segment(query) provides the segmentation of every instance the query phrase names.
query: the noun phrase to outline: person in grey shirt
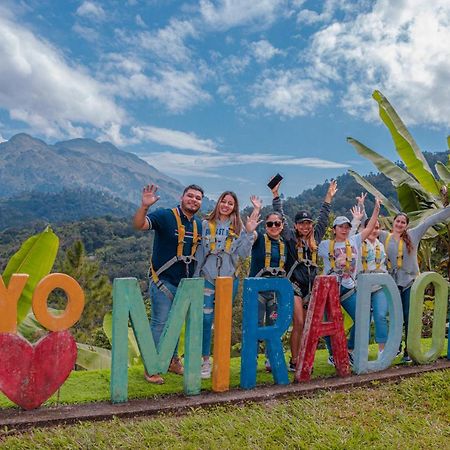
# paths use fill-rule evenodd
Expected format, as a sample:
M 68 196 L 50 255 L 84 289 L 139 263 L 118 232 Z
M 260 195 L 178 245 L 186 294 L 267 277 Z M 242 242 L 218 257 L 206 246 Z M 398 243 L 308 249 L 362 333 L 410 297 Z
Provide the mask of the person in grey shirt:
M 205 277 L 202 352 L 203 359 L 201 373 L 201 378 L 211 378 L 211 365 L 210 360 L 212 329 L 214 317 L 215 281 L 217 277 L 233 277 L 233 294 L 237 292 L 238 279 L 236 272 L 239 257 L 246 258 L 250 256 L 255 230 L 259 222 L 259 214 L 261 207 L 261 200 L 254 195 L 250 199 L 254 207 L 253 211 L 247 219 L 245 228 L 239 214 L 239 206 L 238 199 L 235 193 L 231 191 L 226 191 L 221 194 L 213 211 L 208 214 L 202 225 L 202 238 L 195 255 L 197 262 L 194 277 Z
M 419 273 L 417 256 L 418 246 L 423 236 L 429 227 L 441 222 L 446 222 L 450 217 L 450 206 L 445 208 L 429 216 L 414 228 L 408 229 L 409 219 L 405 213 L 399 213 L 394 218 L 392 232 L 381 231 L 379 239 L 383 244 L 386 250 L 388 270 L 394 278 L 399 289 L 402 301 L 405 332 L 405 348 L 402 361 L 405 363 L 413 363 L 407 352 L 406 343 L 408 328 L 408 324 L 411 287 Z

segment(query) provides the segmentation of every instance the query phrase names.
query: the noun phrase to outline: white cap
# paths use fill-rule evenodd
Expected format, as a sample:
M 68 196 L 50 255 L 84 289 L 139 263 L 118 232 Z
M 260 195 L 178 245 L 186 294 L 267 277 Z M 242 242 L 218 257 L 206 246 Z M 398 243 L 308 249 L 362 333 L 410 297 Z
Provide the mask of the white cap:
M 351 228 L 352 225 L 350 220 L 345 216 L 337 216 L 333 222 L 333 227 L 337 226 L 338 225 L 348 224 Z

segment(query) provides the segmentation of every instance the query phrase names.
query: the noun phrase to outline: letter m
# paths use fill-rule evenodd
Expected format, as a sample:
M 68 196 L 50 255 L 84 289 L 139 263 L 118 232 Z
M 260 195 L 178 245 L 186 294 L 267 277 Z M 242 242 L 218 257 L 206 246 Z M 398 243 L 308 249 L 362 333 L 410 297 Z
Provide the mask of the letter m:
M 179 339 L 184 322 L 186 322 L 185 333 L 185 346 L 184 361 L 185 365 L 184 380 L 184 392 L 188 395 L 200 394 L 201 384 L 200 372 L 201 366 L 201 344 L 203 329 L 203 297 L 204 283 L 203 279 L 183 279 L 178 288 L 164 329 L 157 349 L 154 342 L 140 289 L 136 278 L 120 278 L 113 281 L 112 358 L 110 391 L 112 403 L 126 402 L 128 398 L 128 319 L 131 324 L 147 373 L 151 374 L 167 372 L 173 353 Z

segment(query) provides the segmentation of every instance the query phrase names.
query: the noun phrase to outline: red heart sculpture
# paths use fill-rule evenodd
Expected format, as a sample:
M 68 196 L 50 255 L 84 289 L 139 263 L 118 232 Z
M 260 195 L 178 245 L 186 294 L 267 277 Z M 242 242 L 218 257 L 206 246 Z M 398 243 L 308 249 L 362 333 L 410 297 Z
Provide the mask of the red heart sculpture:
M 52 332 L 40 339 L 34 346 L 21 336 L 9 333 L 0 333 L 0 389 L 11 401 L 25 409 L 33 409 L 38 407 L 50 397 L 65 381 L 74 367 L 77 355 L 76 343 L 70 332 L 66 331 Z

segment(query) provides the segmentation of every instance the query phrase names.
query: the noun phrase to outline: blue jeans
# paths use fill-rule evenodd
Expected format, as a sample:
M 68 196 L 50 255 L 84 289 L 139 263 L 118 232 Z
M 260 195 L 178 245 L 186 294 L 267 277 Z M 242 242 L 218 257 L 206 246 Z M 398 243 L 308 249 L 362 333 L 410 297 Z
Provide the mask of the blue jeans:
M 410 301 L 410 297 L 411 287 L 407 288 L 406 290 L 402 290 L 402 289 L 403 288 L 399 287 L 403 310 L 404 327 L 405 333 L 405 352 L 407 352 L 406 344 L 407 340 L 408 330 L 409 317 Z
M 202 356 L 210 356 L 211 352 L 212 328 L 214 320 L 215 287 L 215 285 L 209 281 L 205 279 L 204 301 L 203 312 L 203 328 L 202 351 Z M 236 294 L 239 282 L 239 278 L 235 278 L 233 282 L 233 289 L 232 298 L 233 300 Z
M 371 303 L 373 311 L 373 317 L 375 328 L 375 342 L 384 344 L 387 340 L 388 330 L 387 313 L 388 315 L 388 304 L 387 299 L 384 293 L 383 288 L 377 291 L 372 293 L 371 298 Z
M 152 281 L 149 290 L 151 306 L 151 320 L 150 325 L 155 345 L 158 348 L 159 341 L 163 330 L 166 324 L 172 304 L 172 301 L 160 290 L 156 286 Z M 177 288 L 169 282 L 164 281 L 164 285 L 169 289 L 171 293 L 175 296 Z M 177 356 L 178 352 L 178 342 L 173 354 L 173 356 Z
M 355 328 L 356 306 L 356 298 L 357 294 L 355 290 L 351 296 L 341 302 L 341 305 L 344 309 L 349 315 L 353 321 L 353 323 L 350 329 L 350 333 L 347 345 L 349 351 L 354 350 Z M 329 336 L 325 336 L 325 341 L 329 354 L 332 355 L 331 346 L 331 340 Z M 340 286 L 340 297 L 344 294 L 349 291 L 347 288 Z

